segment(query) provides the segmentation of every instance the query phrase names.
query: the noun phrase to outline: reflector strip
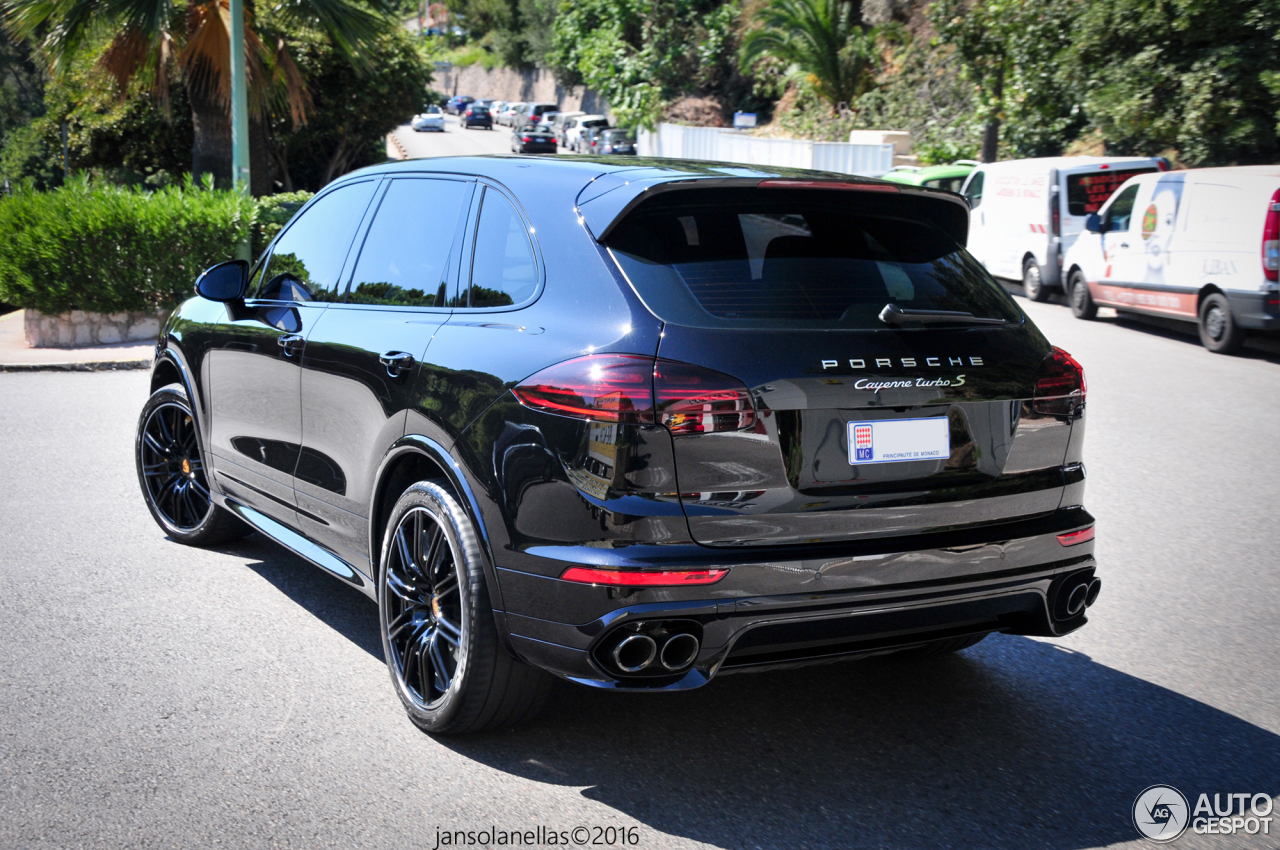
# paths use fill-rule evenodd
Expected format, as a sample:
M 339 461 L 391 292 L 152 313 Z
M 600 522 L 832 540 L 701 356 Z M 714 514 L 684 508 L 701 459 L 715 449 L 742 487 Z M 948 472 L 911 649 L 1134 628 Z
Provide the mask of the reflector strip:
M 717 569 L 686 571 L 640 571 L 604 570 L 582 567 L 571 567 L 562 574 L 561 578 L 568 581 L 617 586 L 671 586 L 712 584 L 720 580 L 729 570 Z
M 1072 532 L 1061 534 L 1057 536 L 1058 542 L 1063 546 L 1071 546 L 1080 544 L 1094 539 L 1095 535 L 1095 529 L 1093 525 L 1089 527 Z

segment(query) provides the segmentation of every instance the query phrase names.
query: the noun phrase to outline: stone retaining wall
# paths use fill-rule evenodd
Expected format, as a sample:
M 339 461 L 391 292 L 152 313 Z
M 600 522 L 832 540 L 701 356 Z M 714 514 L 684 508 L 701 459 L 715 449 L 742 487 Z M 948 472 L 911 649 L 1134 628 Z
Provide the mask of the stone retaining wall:
M 166 310 L 151 313 L 133 312 L 102 314 L 83 311 L 74 311 L 59 315 L 46 315 L 28 308 L 24 313 L 24 328 L 27 344 L 31 347 L 49 347 L 72 348 L 142 341 L 154 341 L 170 311 Z
M 455 66 L 444 68 L 437 66 L 432 87 L 450 96 L 460 94 L 480 98 L 558 103 L 564 111 L 580 111 L 609 115 L 608 106 L 596 92 L 582 86 L 564 87 L 557 83 L 552 72 L 545 69 L 521 71 L 503 67 L 487 70 L 480 64 L 461 67 Z

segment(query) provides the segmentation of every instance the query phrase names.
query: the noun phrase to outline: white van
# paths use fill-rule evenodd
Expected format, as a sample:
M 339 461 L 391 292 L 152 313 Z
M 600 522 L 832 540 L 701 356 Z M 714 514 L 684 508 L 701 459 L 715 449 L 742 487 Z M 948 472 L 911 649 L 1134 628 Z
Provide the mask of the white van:
M 566 125 L 564 145 L 573 151 L 580 152 L 582 134 L 584 129 L 595 127 L 608 126 L 608 120 L 604 115 L 596 114 L 586 114 L 573 119 Z
M 1035 301 L 1047 300 L 1052 291 L 1062 287 L 1062 257 L 1083 228 L 1086 215 L 1097 212 L 1113 191 L 1133 175 L 1168 168 L 1163 158 L 1107 157 L 1058 157 L 1015 160 L 984 164 L 972 171 L 961 190 L 971 203 L 968 250 L 993 276 L 1021 280 L 1027 297 Z
M 1065 255 L 1069 301 L 1077 318 L 1093 319 L 1100 304 L 1121 310 L 1197 322 L 1202 343 L 1211 351 L 1225 353 L 1239 349 L 1248 330 L 1280 330 L 1280 165 L 1201 169 L 1139 176 L 1124 183 L 1099 213 L 1086 221 L 1086 230 Z

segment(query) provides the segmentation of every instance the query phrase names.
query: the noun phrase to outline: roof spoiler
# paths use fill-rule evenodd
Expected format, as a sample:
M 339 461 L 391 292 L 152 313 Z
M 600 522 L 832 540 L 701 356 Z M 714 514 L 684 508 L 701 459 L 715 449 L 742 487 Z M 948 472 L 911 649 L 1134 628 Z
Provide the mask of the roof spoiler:
M 723 167 L 713 170 L 699 164 L 689 169 L 673 167 L 641 167 L 610 172 L 595 179 L 581 191 L 576 202 L 578 215 L 596 240 L 603 243 L 615 227 L 637 207 L 656 195 L 676 191 L 733 187 L 771 189 L 801 189 L 873 194 L 883 197 L 900 196 L 939 205 L 939 223 L 961 246 L 967 242 L 969 207 L 965 199 L 952 193 L 854 176 L 810 172 L 780 173 L 764 173 L 745 167 Z

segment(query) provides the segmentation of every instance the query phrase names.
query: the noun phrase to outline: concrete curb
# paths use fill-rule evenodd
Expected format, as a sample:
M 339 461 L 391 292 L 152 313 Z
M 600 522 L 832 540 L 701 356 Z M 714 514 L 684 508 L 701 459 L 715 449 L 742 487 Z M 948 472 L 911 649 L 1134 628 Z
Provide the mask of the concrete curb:
M 77 362 L 41 363 L 0 363 L 0 373 L 7 372 L 38 372 L 43 371 L 86 372 L 134 370 L 149 369 L 152 364 L 150 359 L 142 360 Z
M 407 152 L 395 134 L 395 131 L 391 131 L 387 135 L 388 146 L 390 149 L 393 145 L 399 156 L 397 157 L 388 157 L 403 160 L 410 159 Z

